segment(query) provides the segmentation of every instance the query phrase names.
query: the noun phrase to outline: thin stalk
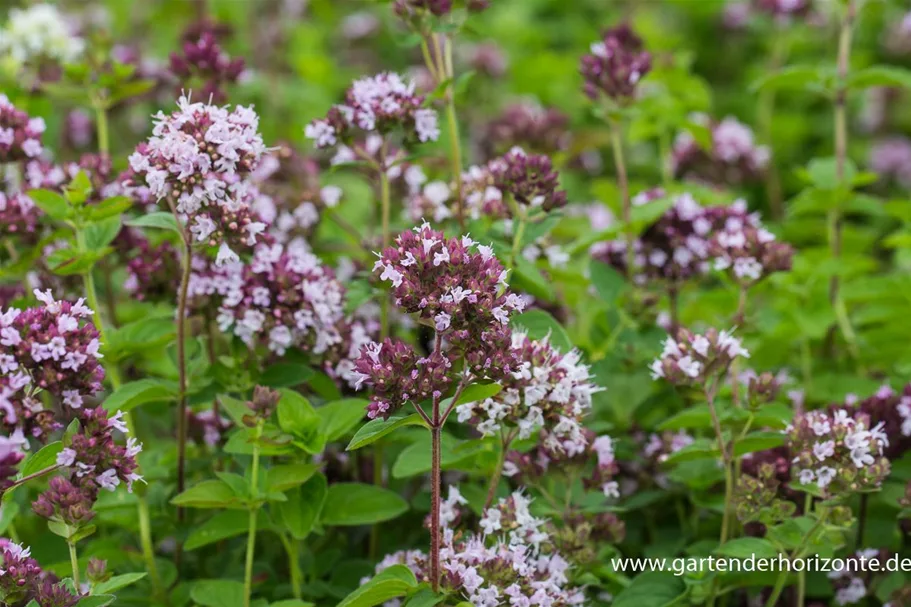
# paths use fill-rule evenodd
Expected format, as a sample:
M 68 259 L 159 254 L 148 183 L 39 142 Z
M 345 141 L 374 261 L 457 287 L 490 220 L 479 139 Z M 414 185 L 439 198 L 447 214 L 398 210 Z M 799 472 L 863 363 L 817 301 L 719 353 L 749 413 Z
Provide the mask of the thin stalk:
M 722 523 L 719 543 L 724 544 L 729 536 L 731 522 L 731 504 L 733 497 L 733 475 L 731 459 L 728 448 L 724 440 L 722 430 L 715 406 L 714 399 L 718 384 L 717 380 L 714 386 L 706 388 L 705 394 L 723 463 L 725 480 L 725 488 Z M 709 607 L 714 605 L 718 589 L 717 577 L 712 583 L 708 603 Z
M 96 122 L 96 127 L 98 142 L 99 153 L 107 157 L 109 154 L 109 132 L 107 110 L 105 103 L 99 102 L 95 104 Z
M 244 585 L 244 607 L 250 607 L 252 590 L 252 576 L 257 526 L 258 505 L 252 505 L 249 510 L 247 546 L 246 551 Z M 259 498 L 258 480 L 260 451 L 260 440 L 263 429 L 263 423 L 261 419 L 257 424 L 253 446 L 251 474 L 251 494 Z
M 381 195 L 381 209 L 382 243 L 384 249 L 389 246 L 391 238 L 390 231 L 390 187 L 388 175 L 383 167 L 380 167 L 379 172 Z M 389 304 L 388 297 L 381 297 L 381 338 L 386 338 L 389 334 Z
M 450 159 L 455 187 L 456 213 L 460 229 L 464 231 L 465 223 L 463 204 L 461 193 L 462 189 L 462 156 L 459 128 L 455 105 L 454 74 L 452 55 L 452 39 L 448 38 L 443 41 L 445 49 L 444 57 L 445 77 L 449 82 L 446 94 L 446 111 L 450 143 Z
M 834 106 L 834 138 L 836 177 L 840 187 L 836 189 L 836 196 L 840 196 L 845 185 L 848 139 L 847 110 L 847 82 L 850 66 L 850 57 L 854 23 L 856 12 L 854 0 L 848 0 L 841 24 L 839 39 L 837 65 L 838 90 L 836 92 Z M 839 327 L 853 355 L 857 358 L 855 339 L 842 299 L 839 276 L 836 274 L 831 277 L 829 287 L 829 297 L 830 303 L 835 311 Z M 837 265 L 842 253 L 843 237 L 843 218 L 839 209 L 841 203 L 839 199 L 829 212 L 829 225 L 831 254 Z
M 68 546 L 73 579 L 77 592 L 79 592 L 80 582 L 80 574 L 77 554 L 76 543 L 72 541 L 67 541 Z
M 492 503 L 496 493 L 505 463 L 509 447 L 512 441 L 512 435 L 501 437 L 501 448 L 496 467 L 490 480 L 484 507 L 484 510 L 488 509 Z
M 21 478 L 15 481 L 0 492 L 0 499 L 7 492 L 12 490 L 26 483 L 31 480 L 38 478 L 55 471 L 61 467 L 58 465 L 54 465 L 47 468 L 43 469 Z
M 294 598 L 301 599 L 302 595 L 302 573 L 300 568 L 297 542 L 293 537 L 289 538 L 283 534 L 280 536 L 285 547 L 288 558 L 289 566 L 290 581 Z
M 672 153 L 672 147 L 670 139 L 670 133 L 667 129 L 663 129 L 659 137 L 659 148 L 662 182 L 665 187 L 670 186 L 673 180 L 673 175 L 671 159 Z
M 766 188 L 769 201 L 770 213 L 775 221 L 780 221 L 784 218 L 783 196 L 780 178 L 776 165 L 776 160 L 772 143 L 772 126 L 774 119 L 776 92 L 773 87 L 767 87 L 760 93 L 758 107 L 758 126 L 763 140 L 771 152 L 766 170 Z M 767 68 L 767 73 L 773 73 L 778 71 L 784 63 L 787 53 L 787 40 L 783 31 L 777 27 L 772 43 L 772 51 Z
M 177 488 L 179 494 L 185 490 L 186 457 L 187 429 L 187 412 L 188 408 L 187 387 L 186 358 L 185 346 L 187 323 L 186 315 L 188 286 L 191 269 L 191 260 L 192 252 L 189 240 L 185 238 L 180 289 L 178 293 L 177 322 L 177 356 L 179 383 L 179 401 L 177 427 L 178 435 L 178 447 Z M 183 523 L 184 513 L 182 508 L 178 507 L 178 521 Z
M 799 558 L 803 558 L 803 551 L 807 542 L 824 523 L 828 515 L 828 510 L 823 510 L 813 527 L 804 535 L 799 544 L 790 555 L 790 559 Z M 788 568 L 783 568 L 778 577 L 772 593 L 766 603 L 766 607 L 775 607 L 787 581 Z
M 154 546 L 151 533 L 149 507 L 147 499 L 143 492 L 139 491 L 137 495 L 137 509 L 140 531 L 140 544 L 145 564 L 156 596 L 164 596 L 163 589 L 154 556 Z M 98 303 L 97 293 L 91 268 L 82 274 L 84 287 L 89 306 L 96 314 L 93 319 L 102 344 L 109 344 L 106 336 L 105 325 Z M 119 389 L 122 382 L 116 362 L 105 366 L 105 371 L 113 390 Z M 135 423 L 131 411 L 125 411 L 123 417 L 131 435 L 137 436 Z M 76 230 L 77 245 L 80 251 L 85 250 L 85 242 L 82 230 Z
M 434 419 L 438 421 L 431 429 L 431 444 L 432 450 L 431 475 L 431 585 L 434 593 L 439 592 L 440 580 L 440 560 L 441 538 L 440 534 L 441 482 L 441 428 L 438 424 L 439 416 L 439 399 L 434 399 Z
M 618 184 L 620 189 L 622 209 L 622 217 L 624 224 L 624 233 L 626 245 L 627 272 L 629 278 L 633 276 L 635 262 L 633 236 L 631 221 L 631 205 L 627 173 L 623 148 L 622 136 L 620 124 L 615 120 L 611 120 L 610 124 L 612 148 Z

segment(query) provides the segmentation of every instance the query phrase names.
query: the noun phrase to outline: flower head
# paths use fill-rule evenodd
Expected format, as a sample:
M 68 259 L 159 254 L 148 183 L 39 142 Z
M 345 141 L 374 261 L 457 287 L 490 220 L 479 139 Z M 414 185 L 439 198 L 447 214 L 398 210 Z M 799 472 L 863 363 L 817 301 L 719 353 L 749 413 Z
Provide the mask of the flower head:
M 736 357 L 749 358 L 749 352 L 743 348 L 741 341 L 733 336 L 733 331 L 710 329 L 704 334 L 696 334 L 682 328 L 678 330 L 676 338 L 669 336 L 665 340 L 663 352 L 650 366 L 653 379 L 663 378 L 672 383 L 683 385 L 699 385 L 705 382 L 708 378 L 725 371 Z
M 37 158 L 43 151 L 41 140 L 46 127 L 43 118 L 32 118 L 25 112 L 16 108 L 4 94 L 0 94 L 0 162 L 5 163 Z M 3 47 L 3 35 L 0 31 L 0 47 Z M 18 12 L 17 9 L 13 9 L 13 13 Z
M 70 25 L 54 4 L 47 3 L 33 5 L 23 9 L 14 8 L 10 10 L 7 25 L 0 32 L 0 53 L 10 57 L 18 64 L 48 60 L 64 63 L 72 62 L 82 54 L 86 43 L 72 33 Z
M 626 23 L 604 31 L 601 39 L 591 45 L 591 53 L 583 56 L 580 65 L 580 71 L 585 81 L 584 91 L 593 100 L 603 95 L 619 104 L 626 104 L 635 96 L 637 85 L 651 70 L 651 55 L 643 49 L 643 42 Z

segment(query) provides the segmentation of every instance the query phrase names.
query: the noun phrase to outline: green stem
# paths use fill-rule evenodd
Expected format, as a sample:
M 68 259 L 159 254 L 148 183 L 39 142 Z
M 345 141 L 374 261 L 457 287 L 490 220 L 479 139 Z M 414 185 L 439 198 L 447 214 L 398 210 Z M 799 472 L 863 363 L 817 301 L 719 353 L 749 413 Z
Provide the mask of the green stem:
M 808 541 L 824 523 L 828 515 L 828 510 L 823 509 L 816 522 L 811 528 L 803 537 L 800 543 L 791 554 L 790 559 L 803 558 L 803 551 Z M 774 607 L 778 604 L 778 600 L 786 584 L 788 573 L 788 568 L 783 568 L 778 577 L 772 593 L 766 603 L 766 607 Z M 801 596 L 800 602 L 803 600 Z
M 464 231 L 465 225 L 465 220 L 462 196 L 462 155 L 459 128 L 455 105 L 454 74 L 452 56 L 452 38 L 447 38 L 442 41 L 445 47 L 444 60 L 445 77 L 449 82 L 446 97 L 447 103 L 446 110 L 450 143 L 450 159 L 455 187 L 456 213 L 460 229 Z
M 733 444 L 729 447 L 725 443 L 719 418 L 714 403 L 715 392 L 717 388 L 717 381 L 714 387 L 706 388 L 705 394 L 724 467 L 725 485 L 723 513 L 719 544 L 723 544 L 728 540 L 731 523 L 731 517 L 733 494 L 733 470 L 731 453 L 733 452 Z M 718 577 L 711 584 L 708 602 L 709 607 L 713 606 L 717 595 L 718 587 Z
M 255 544 L 257 528 L 257 517 L 259 506 L 255 503 L 249 509 L 248 532 L 246 551 L 244 585 L 244 607 L 250 607 L 252 590 L 252 578 Z M 260 440 L 263 429 L 263 423 L 261 419 L 257 424 L 253 446 L 251 474 L 251 493 L 258 501 L 259 495 L 258 479 L 260 452 Z
M 109 155 L 109 132 L 107 111 L 104 103 L 96 103 L 95 106 L 97 133 L 99 152 L 105 156 Z
M 142 491 L 137 491 L 137 508 L 140 531 L 140 544 L 145 564 L 156 596 L 163 597 L 164 593 L 154 555 L 154 545 L 152 539 L 148 501 Z M 89 307 L 96 312 L 93 320 L 99 335 L 100 341 L 105 345 L 109 343 L 106 337 L 105 326 L 98 303 L 97 293 L 91 268 L 82 275 Z M 116 362 L 105 365 L 105 371 L 113 390 L 121 388 L 122 382 Z M 135 423 L 131 411 L 124 411 L 123 416 L 126 424 L 131 435 L 137 436 Z M 77 245 L 80 251 L 85 251 L 84 233 L 80 230 L 76 230 Z
M 489 484 L 485 503 L 484 510 L 488 509 L 491 505 L 495 496 L 502 474 L 508 452 L 509 447 L 512 441 L 512 436 L 503 436 L 501 442 L 501 448 L 495 470 L 491 477 Z
M 281 537 L 287 553 L 289 564 L 290 581 L 294 598 L 301 599 L 302 595 L 302 573 L 300 568 L 297 541 L 292 537 L 288 537 L 283 534 L 279 537 Z
M 76 546 L 75 542 L 67 541 L 73 577 L 73 579 L 77 592 L 79 591 L 80 583 L 80 576 L 78 560 Z
M 626 244 L 627 273 L 629 278 L 633 277 L 635 268 L 634 243 L 631 221 L 631 202 L 629 192 L 628 178 L 624 154 L 621 127 L 617 120 L 610 120 L 611 140 L 618 185 L 620 191 L 622 207 L 622 217 L 624 224 L 624 232 Z

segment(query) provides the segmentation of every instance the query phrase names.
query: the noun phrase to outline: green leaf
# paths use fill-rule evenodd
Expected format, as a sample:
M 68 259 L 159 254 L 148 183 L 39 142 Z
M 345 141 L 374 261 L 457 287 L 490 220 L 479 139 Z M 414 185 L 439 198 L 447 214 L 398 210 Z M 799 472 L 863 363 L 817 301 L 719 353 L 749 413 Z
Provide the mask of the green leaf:
M 142 572 L 130 573 L 115 576 L 106 581 L 97 584 L 93 589 L 93 594 L 106 594 L 113 593 L 134 583 L 146 577 L 148 573 Z
M 319 465 L 311 463 L 296 463 L 294 464 L 282 464 L 271 467 L 266 474 L 266 482 L 267 490 L 283 492 L 306 482 L 319 470 Z
M 753 92 L 765 89 L 770 90 L 807 90 L 811 84 L 820 84 L 824 79 L 819 67 L 815 66 L 788 66 L 761 78 L 752 84 L 750 88 Z
M 85 229 L 85 245 L 90 250 L 102 250 L 113 241 L 120 231 L 121 227 L 121 219 L 118 215 L 96 222 L 89 224 Z
M 393 478 L 405 478 L 429 472 L 431 468 L 431 449 L 430 436 L 425 432 L 414 442 L 400 452 L 391 470 Z M 474 459 L 479 453 L 491 450 L 491 443 L 480 440 L 459 441 L 450 435 L 444 433 L 441 438 L 441 468 L 446 469 L 456 469 L 464 463 L 466 468 L 473 468 Z
M 512 318 L 511 324 L 515 327 L 523 327 L 531 339 L 541 340 L 549 336 L 550 344 L 563 353 L 567 353 L 573 349 L 572 342 L 562 325 L 547 312 L 540 309 L 533 309 Z
M 400 427 L 418 425 L 426 427 L 425 423 L 418 413 L 415 413 L 410 415 L 398 417 L 391 417 L 387 420 L 379 419 L 375 419 L 368 422 L 359 429 L 346 448 L 347 451 L 356 450 L 372 443 L 387 435 Z
M 297 540 L 302 540 L 306 538 L 322 513 L 328 492 L 328 485 L 325 475 L 317 474 L 301 486 L 292 490 L 287 493 L 287 501 L 278 503 L 275 512 L 279 523 Z
M 619 593 L 611 603 L 612 607 L 662 607 L 673 604 L 685 591 L 685 584 L 682 578 L 666 572 L 645 572 L 635 577 L 630 585 Z
M 437 594 L 428 588 L 423 588 L 409 598 L 404 607 L 433 607 L 446 599 L 446 594 Z
M 279 425 L 283 431 L 293 435 L 300 440 L 295 440 L 294 444 L 310 454 L 320 453 L 326 445 L 326 436 L 320 431 L 321 419 L 307 399 L 297 392 L 287 389 L 281 389 L 282 395 L 277 405 L 277 409 Z
M 760 558 L 774 558 L 778 556 L 779 552 L 777 548 L 770 542 L 764 539 L 753 537 L 744 537 L 728 541 L 717 549 L 716 553 L 724 556 L 741 559 L 753 557 Z
M 114 595 L 108 594 L 95 594 L 93 595 L 84 597 L 77 602 L 77 607 L 105 607 L 113 603 L 116 598 Z
M 260 378 L 259 383 L 266 386 L 276 388 L 293 387 L 306 383 L 314 374 L 314 370 L 307 365 L 298 363 L 289 363 L 283 362 L 271 365 L 265 369 Z
M 169 343 L 174 337 L 176 332 L 174 319 L 170 317 L 151 317 L 141 319 L 124 325 L 115 330 L 109 331 L 107 347 L 109 352 L 113 353 L 114 358 L 118 359 L 128 354 L 146 351 L 151 348 Z
M 591 281 L 602 300 L 609 303 L 614 303 L 622 292 L 627 288 L 626 278 L 612 267 L 602 262 L 593 261 L 590 266 Z
M 321 420 L 320 429 L 326 436 L 327 442 L 338 440 L 352 431 L 365 416 L 368 400 L 349 398 L 328 403 L 316 410 Z
M 393 565 L 383 571 L 351 593 L 340 602 L 337 607 L 374 607 L 397 597 L 404 596 L 417 587 L 417 581 L 410 569 L 403 565 Z
M 60 221 L 66 220 L 71 216 L 72 212 L 70 205 L 62 195 L 54 191 L 42 189 L 28 191 L 29 198 L 45 213 L 53 219 Z
M 53 251 L 47 258 L 47 265 L 56 275 L 69 276 L 84 273 L 90 270 L 94 264 L 107 250 L 82 252 L 70 247 L 66 247 Z
M 455 403 L 455 406 L 466 403 L 478 402 L 494 396 L 502 390 L 502 386 L 496 383 L 474 383 L 467 386 L 460 395 L 458 399 Z
M 736 442 L 734 448 L 734 456 L 740 456 L 748 453 L 776 448 L 784 444 L 785 435 L 780 432 L 768 431 L 760 431 L 751 433 Z
M 511 281 L 516 286 L 541 299 L 548 301 L 553 301 L 553 290 L 552 286 L 537 267 L 523 256 L 519 254 L 514 261 L 514 275 Z
M 707 405 L 702 404 L 689 407 L 665 420 L 658 425 L 658 430 L 703 429 L 712 428 L 711 414 Z
M 0 535 L 4 534 L 16 517 L 20 510 L 19 504 L 14 501 L 10 501 L 6 503 L 0 504 Z
M 183 546 L 187 550 L 193 550 L 210 544 L 219 541 L 242 534 L 248 531 L 249 521 L 249 512 L 238 510 L 228 510 L 218 513 L 200 526 L 193 529 Z
M 853 72 L 849 77 L 847 83 L 848 88 L 859 89 L 882 86 L 883 87 L 911 89 L 911 70 L 895 66 L 876 65 Z
M 20 467 L 20 478 L 28 476 L 55 465 L 57 456 L 64 449 L 62 441 L 57 441 L 46 445 L 25 460 Z
M 209 508 L 237 507 L 240 503 L 231 486 L 221 480 L 206 480 L 186 490 L 172 499 L 171 504 L 179 506 L 204 509 Z
M 126 221 L 125 224 L 132 227 L 146 228 L 152 228 L 169 230 L 181 235 L 181 230 L 172 214 L 168 212 L 160 212 L 147 213 L 131 220 Z
M 129 411 L 140 405 L 151 402 L 157 402 L 174 400 L 177 396 L 177 386 L 171 382 L 159 379 L 147 378 L 124 384 L 114 391 L 104 400 L 103 405 L 107 411 Z
M 407 511 L 408 505 L 403 498 L 393 491 L 377 486 L 359 483 L 336 483 L 329 487 L 321 518 L 322 524 L 330 526 L 345 526 L 368 525 L 393 519 Z
M 195 583 L 190 594 L 191 599 L 196 603 L 204 607 L 243 607 L 245 592 L 244 584 L 238 581 L 230 580 L 203 580 Z
M 97 204 L 88 208 L 87 218 L 93 222 L 97 222 L 111 218 L 120 216 L 124 212 L 133 206 L 133 202 L 132 198 L 125 196 L 115 196 L 104 200 Z

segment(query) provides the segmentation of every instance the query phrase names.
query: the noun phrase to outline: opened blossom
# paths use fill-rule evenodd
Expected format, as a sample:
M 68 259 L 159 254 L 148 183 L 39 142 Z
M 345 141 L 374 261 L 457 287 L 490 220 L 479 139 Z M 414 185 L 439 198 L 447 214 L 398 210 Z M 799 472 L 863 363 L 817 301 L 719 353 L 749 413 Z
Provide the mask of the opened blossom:
M 798 416 L 786 430 L 788 447 L 793 458 L 792 474 L 800 484 L 814 484 L 828 495 L 835 495 L 877 489 L 890 471 L 889 460 L 883 455 L 889 443 L 883 421 L 872 427 L 868 415 L 861 413 L 852 414 L 846 409 L 837 409 L 830 413 L 823 411 L 812 411 Z
M 147 186 L 151 197 L 159 202 L 166 200 L 186 224 L 193 242 L 219 248 L 217 262 L 221 264 L 238 258 L 231 246 L 253 246 L 267 226 L 256 218 L 250 207 L 255 191 L 246 177 L 257 167 L 266 148 L 258 131 L 258 117 L 252 108 L 238 106 L 232 110 L 203 103 L 193 103 L 184 95 L 178 102 L 178 110 L 169 115 L 160 112 L 155 117 L 153 135 L 130 156 L 130 167 L 134 174 L 127 184 L 133 186 L 139 184 Z
M 217 306 L 217 322 L 221 331 L 232 334 L 252 349 L 261 346 L 280 356 L 293 347 L 320 355 L 342 340 L 336 325 L 344 318 L 344 287 L 336 279 L 334 273 L 310 252 L 301 248 L 276 244 L 261 244 L 256 247 L 249 263 L 234 262 L 221 267 L 211 267 L 201 260 L 195 261 L 188 292 L 193 307 Z
M 663 378 L 671 383 L 681 385 L 702 385 L 709 378 L 724 372 L 736 358 L 749 358 L 749 353 L 742 345 L 741 340 L 733 336 L 733 331 L 710 329 L 703 334 L 697 334 L 681 327 L 675 337 L 667 336 L 662 353 L 650 366 L 653 379 Z
M 456 408 L 459 421 L 471 423 L 484 437 L 513 430 L 518 438 L 525 439 L 541 429 L 546 429 L 546 447 L 552 451 L 565 451 L 570 454 L 584 450 L 588 442 L 585 437 L 582 419 L 591 409 L 592 395 L 604 389 L 594 384 L 588 366 L 581 362 L 581 354 L 574 350 L 563 354 L 547 340 L 534 340 L 519 331 L 512 334 L 512 352 L 518 362 L 510 375 L 501 380 L 502 390 L 495 395 L 482 401 L 465 403 Z
M 39 117 L 31 117 L 25 112 L 15 107 L 4 94 L 0 94 L 0 162 L 5 163 L 37 158 L 43 151 L 41 139 L 46 128 L 44 120 Z M 0 34 L 0 40 L 4 39 Z
M 314 120 L 305 129 L 306 136 L 315 141 L 315 145 L 320 148 L 333 147 L 341 143 L 348 143 L 355 137 L 376 133 L 384 136 L 394 132 L 401 133 L 406 139 L 422 142 L 435 141 L 440 133 L 436 111 L 426 106 L 424 96 L 416 93 L 414 82 L 407 82 L 395 73 L 387 72 L 355 81 L 345 95 L 345 102 L 330 109 L 325 118 Z
M 33 436 L 41 436 L 56 425 L 52 417 L 45 413 L 39 393 L 44 391 L 70 409 L 80 409 L 85 399 L 100 391 L 104 370 L 100 363 L 100 344 L 98 332 L 90 320 L 94 312 L 86 306 L 83 299 L 72 302 L 55 300 L 49 290 L 44 292 L 35 290 L 35 295 L 43 305 L 25 310 L 10 308 L 0 314 L 0 369 L 3 373 L 0 383 L 0 413 L 6 427 L 20 426 Z

